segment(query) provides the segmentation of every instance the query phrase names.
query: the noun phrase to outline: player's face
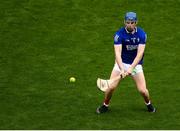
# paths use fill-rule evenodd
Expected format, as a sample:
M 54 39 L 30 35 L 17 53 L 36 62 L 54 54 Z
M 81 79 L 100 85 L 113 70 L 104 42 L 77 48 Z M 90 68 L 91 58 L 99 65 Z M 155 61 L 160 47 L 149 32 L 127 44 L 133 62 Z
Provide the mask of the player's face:
M 126 21 L 125 22 L 125 26 L 128 31 L 131 32 L 135 30 L 136 24 L 137 22 L 129 20 L 128 20 Z

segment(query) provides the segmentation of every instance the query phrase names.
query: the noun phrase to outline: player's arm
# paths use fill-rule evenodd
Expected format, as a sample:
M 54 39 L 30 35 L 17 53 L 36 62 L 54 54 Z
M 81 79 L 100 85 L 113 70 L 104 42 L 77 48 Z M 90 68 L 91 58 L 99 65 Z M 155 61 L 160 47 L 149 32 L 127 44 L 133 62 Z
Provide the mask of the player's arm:
M 122 44 L 117 44 L 119 45 L 114 45 L 115 54 L 115 58 L 116 62 L 118 65 L 121 71 L 121 73 L 123 76 L 124 79 L 124 69 L 122 60 L 121 56 L 122 48 Z
M 137 54 L 133 62 L 130 67 L 129 67 L 127 71 L 127 75 L 131 74 L 133 70 L 140 61 L 142 59 L 144 52 L 145 48 L 145 44 L 140 44 L 138 45 Z
M 114 37 L 114 48 L 115 56 L 115 60 L 118 65 L 120 70 L 121 70 L 121 74 L 124 79 L 125 75 L 124 68 L 121 56 L 122 50 L 122 40 L 121 33 L 116 33 Z
M 145 44 L 139 44 L 137 52 L 137 55 L 134 60 L 132 64 L 131 63 L 132 68 L 135 68 L 138 63 L 139 63 L 143 56 L 145 48 Z

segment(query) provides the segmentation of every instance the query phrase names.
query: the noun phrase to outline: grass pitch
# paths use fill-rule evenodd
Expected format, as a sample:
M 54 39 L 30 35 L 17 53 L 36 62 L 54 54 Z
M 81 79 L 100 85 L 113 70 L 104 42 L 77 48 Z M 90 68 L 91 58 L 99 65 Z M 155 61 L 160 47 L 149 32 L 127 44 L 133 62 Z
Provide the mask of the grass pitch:
M 102 1 L 104 0 L 3 0 L 0 5 L 1 10 L 0 13 L 0 129 L 180 129 L 180 88 L 179 83 L 180 51 L 179 39 L 180 33 L 179 12 L 180 0 L 153 0 L 149 1 L 145 0 L 118 0 L 114 1 L 110 0 Z M 135 88 L 133 81 L 129 78 L 124 80 L 114 94 L 111 103 L 110 112 L 102 115 L 97 115 L 95 112 L 96 108 L 102 103 L 104 95 L 96 89 L 96 81 L 97 77 L 108 78 L 112 69 L 114 63 L 113 40 L 113 35 L 123 24 L 124 14 L 128 11 L 133 11 L 137 12 L 139 20 L 139 26 L 143 28 L 148 34 L 148 39 L 145 53 L 144 68 L 148 88 L 150 92 L 153 103 L 157 109 L 157 113 L 151 114 L 147 112 L 141 97 Z M 72 76 L 76 77 L 76 83 L 69 83 L 69 79 Z

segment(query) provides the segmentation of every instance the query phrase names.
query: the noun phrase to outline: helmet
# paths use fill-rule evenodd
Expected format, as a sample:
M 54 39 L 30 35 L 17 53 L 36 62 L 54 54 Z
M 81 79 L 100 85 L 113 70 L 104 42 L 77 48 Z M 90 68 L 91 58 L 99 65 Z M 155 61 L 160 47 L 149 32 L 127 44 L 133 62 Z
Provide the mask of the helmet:
M 137 18 L 136 13 L 132 12 L 127 12 L 125 16 L 125 21 L 128 20 L 137 21 Z

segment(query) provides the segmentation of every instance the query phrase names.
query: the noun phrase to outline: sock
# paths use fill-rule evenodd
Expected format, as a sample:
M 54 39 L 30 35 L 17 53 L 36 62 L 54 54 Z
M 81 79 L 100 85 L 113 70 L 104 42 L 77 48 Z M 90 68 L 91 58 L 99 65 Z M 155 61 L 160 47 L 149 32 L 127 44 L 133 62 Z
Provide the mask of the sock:
M 103 104 L 107 107 L 109 106 L 110 99 L 105 99 Z
M 145 103 L 147 106 L 151 104 L 151 102 L 150 100 L 147 104 L 145 101 Z

